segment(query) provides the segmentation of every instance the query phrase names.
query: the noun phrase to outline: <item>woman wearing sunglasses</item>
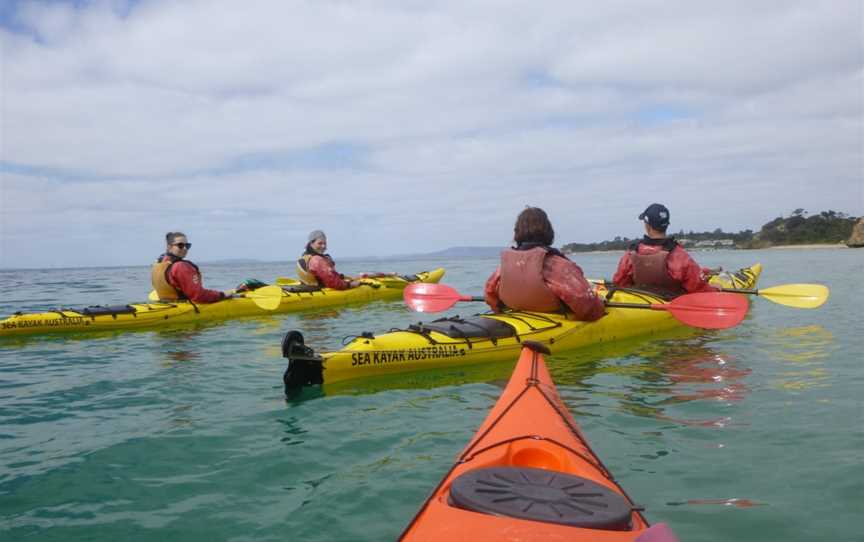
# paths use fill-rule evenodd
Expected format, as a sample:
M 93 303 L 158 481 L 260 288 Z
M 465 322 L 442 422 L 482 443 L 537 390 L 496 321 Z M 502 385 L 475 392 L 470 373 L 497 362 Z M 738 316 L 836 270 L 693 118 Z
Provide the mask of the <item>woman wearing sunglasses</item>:
M 198 266 L 185 258 L 192 245 L 188 241 L 186 235 L 181 232 L 170 232 L 166 234 L 167 251 L 159 257 L 151 270 L 151 279 L 154 289 L 162 301 L 188 300 L 197 303 L 212 303 L 230 297 L 230 293 L 207 289 L 203 287 L 201 274 Z

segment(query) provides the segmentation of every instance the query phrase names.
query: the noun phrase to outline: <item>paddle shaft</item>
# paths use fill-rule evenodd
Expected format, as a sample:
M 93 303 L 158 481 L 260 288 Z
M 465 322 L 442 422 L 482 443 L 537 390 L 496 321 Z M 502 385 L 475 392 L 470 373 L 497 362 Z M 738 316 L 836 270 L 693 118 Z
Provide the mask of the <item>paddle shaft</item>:
M 662 304 L 629 303 L 605 301 L 604 303 L 606 307 L 621 308 L 649 309 L 654 310 L 669 310 L 671 305 Z M 469 296 L 461 296 L 453 302 L 485 302 L 485 298 L 478 296 Z
M 609 302 L 605 302 L 606 307 L 627 308 L 650 309 L 655 308 L 655 305 L 648 304 L 632 303 Z M 485 302 L 485 298 L 478 296 L 461 296 L 453 302 Z M 665 305 L 658 305 L 661 307 L 665 307 Z M 658 310 L 666 310 L 662 308 Z
M 606 301 L 604 305 L 608 307 L 621 308 L 632 308 L 643 309 L 664 310 L 668 310 L 669 305 L 654 304 L 634 303 L 630 303 L 614 302 Z
M 668 303 L 626 303 L 604 300 L 604 305 L 609 308 L 626 309 L 645 309 L 669 312 L 674 318 L 687 325 L 709 329 L 722 329 L 737 325 L 745 316 L 748 306 L 746 299 L 742 296 L 731 293 L 722 293 L 717 291 L 686 294 L 678 297 Z M 420 312 L 438 312 L 449 309 L 458 302 L 481 302 L 486 300 L 482 297 L 462 294 L 450 286 L 438 284 L 413 284 L 406 287 L 403 296 L 409 307 Z
M 605 301 L 604 303 L 606 307 L 621 308 L 649 309 L 654 310 L 669 310 L 671 305 L 662 304 L 629 303 Z M 462 302 L 485 302 L 485 298 L 478 296 L 463 296 L 455 301 Z
M 731 293 L 745 294 L 750 295 L 760 295 L 759 290 L 753 289 L 746 289 L 724 288 L 720 287 L 719 291 Z

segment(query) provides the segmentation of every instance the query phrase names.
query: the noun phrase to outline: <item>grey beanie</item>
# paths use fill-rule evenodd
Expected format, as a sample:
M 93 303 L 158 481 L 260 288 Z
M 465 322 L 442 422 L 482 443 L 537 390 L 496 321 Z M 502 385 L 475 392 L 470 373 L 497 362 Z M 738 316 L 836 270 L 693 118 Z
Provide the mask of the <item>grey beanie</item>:
M 321 230 L 314 230 L 309 234 L 308 238 L 308 242 L 310 243 L 318 239 L 322 239 L 326 240 L 326 236 L 324 232 Z

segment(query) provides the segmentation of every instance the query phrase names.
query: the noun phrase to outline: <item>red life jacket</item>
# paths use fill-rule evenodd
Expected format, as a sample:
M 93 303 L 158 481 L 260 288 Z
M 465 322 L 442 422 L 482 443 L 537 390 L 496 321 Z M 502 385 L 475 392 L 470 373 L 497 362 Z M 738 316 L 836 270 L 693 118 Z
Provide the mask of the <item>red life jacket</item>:
M 500 283 L 498 289 L 498 297 L 510 309 L 543 312 L 554 312 L 562 309 L 562 303 L 558 298 L 548 287 L 543 278 L 543 265 L 548 253 L 547 249 L 540 246 L 526 250 L 507 249 L 501 253 Z
M 667 266 L 667 258 L 676 245 L 664 246 L 657 252 L 649 254 L 639 254 L 637 245 L 630 253 L 630 258 L 633 265 L 633 280 L 635 288 L 655 292 L 664 296 L 673 297 L 686 293 L 681 282 L 672 278 L 669 274 Z

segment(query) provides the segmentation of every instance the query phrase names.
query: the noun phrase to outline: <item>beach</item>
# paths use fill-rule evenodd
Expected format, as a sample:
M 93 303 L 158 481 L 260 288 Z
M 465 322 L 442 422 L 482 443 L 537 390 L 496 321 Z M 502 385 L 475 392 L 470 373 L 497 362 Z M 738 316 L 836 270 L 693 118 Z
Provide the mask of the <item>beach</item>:
M 772 249 L 779 249 L 783 250 L 796 249 L 804 249 L 808 250 L 813 249 L 838 249 L 836 248 L 844 249 L 851 248 L 842 243 L 830 244 L 812 244 L 790 245 L 781 245 L 769 247 L 767 248 Z

